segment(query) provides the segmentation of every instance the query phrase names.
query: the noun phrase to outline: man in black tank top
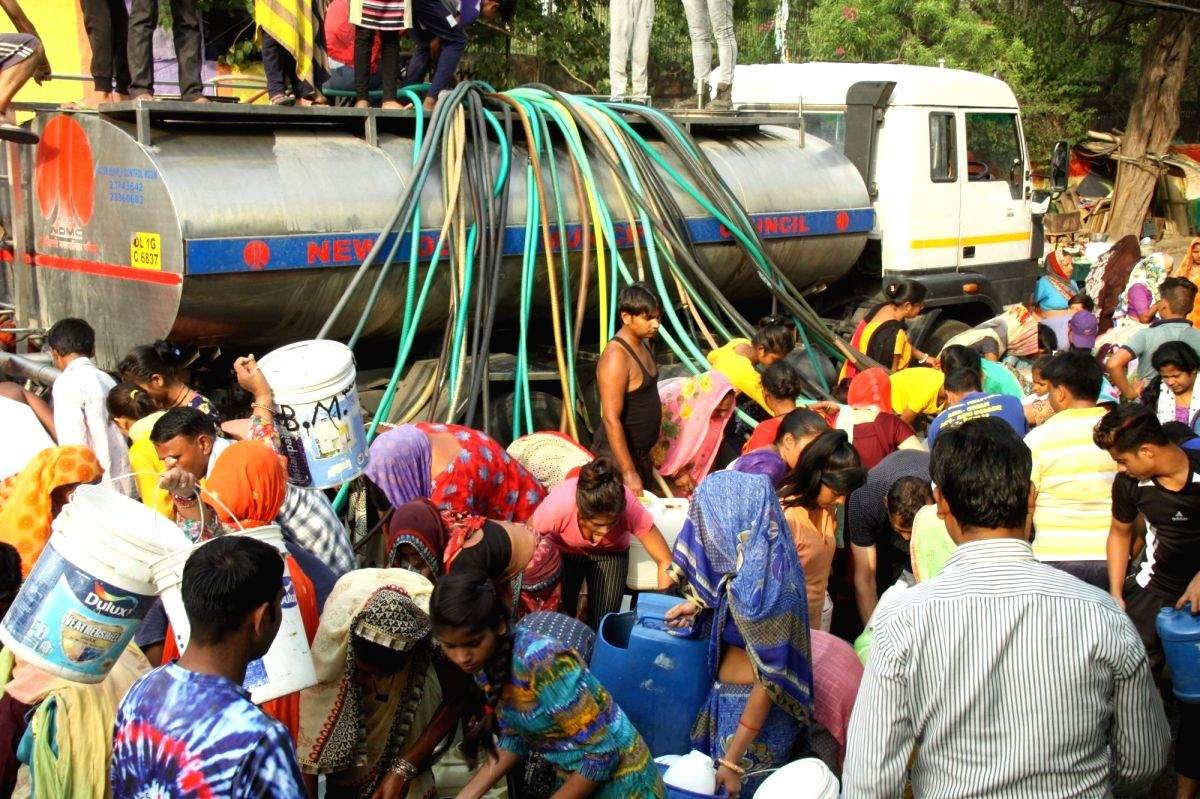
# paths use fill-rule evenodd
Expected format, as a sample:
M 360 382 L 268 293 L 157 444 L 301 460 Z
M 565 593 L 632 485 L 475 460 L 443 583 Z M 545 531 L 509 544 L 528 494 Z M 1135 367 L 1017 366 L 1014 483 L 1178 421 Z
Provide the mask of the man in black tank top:
M 656 485 L 650 453 L 660 435 L 662 409 L 657 387 L 658 372 L 649 343 L 658 333 L 661 308 L 657 296 L 647 284 L 638 282 L 623 288 L 617 300 L 622 326 L 605 348 L 597 364 L 597 381 L 600 395 L 602 424 L 596 432 L 592 444 L 594 454 L 610 456 L 619 468 L 625 486 L 637 494 Z

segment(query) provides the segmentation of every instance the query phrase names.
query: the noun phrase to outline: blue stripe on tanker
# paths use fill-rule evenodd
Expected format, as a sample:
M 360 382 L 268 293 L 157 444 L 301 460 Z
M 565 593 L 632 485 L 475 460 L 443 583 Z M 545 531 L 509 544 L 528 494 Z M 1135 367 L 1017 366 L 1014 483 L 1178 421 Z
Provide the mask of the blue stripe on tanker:
M 329 233 L 237 238 L 191 239 L 186 241 L 186 271 L 190 276 L 254 271 L 356 266 L 361 263 L 375 242 L 377 235 L 368 233 Z M 856 209 L 758 213 L 748 215 L 763 239 L 773 239 L 867 233 L 874 227 L 874 211 L 870 207 Z M 732 235 L 716 218 L 686 219 L 693 243 L 712 244 L 734 241 Z M 525 230 L 524 226 L 511 226 L 505 229 L 502 247 L 505 256 L 518 256 L 524 252 Z M 421 261 L 432 258 L 439 232 L 437 228 L 420 232 L 418 247 Z M 583 248 L 583 226 L 579 224 L 565 225 L 567 249 L 574 252 Z M 627 223 L 614 223 L 618 247 L 625 249 L 633 247 L 633 227 Z M 397 253 L 397 261 L 407 261 L 411 235 L 405 232 Z M 558 228 L 551 230 L 551 245 L 555 251 L 561 250 Z M 391 234 L 381 254 L 385 255 L 396 234 Z M 543 249 L 540 233 L 537 249 Z

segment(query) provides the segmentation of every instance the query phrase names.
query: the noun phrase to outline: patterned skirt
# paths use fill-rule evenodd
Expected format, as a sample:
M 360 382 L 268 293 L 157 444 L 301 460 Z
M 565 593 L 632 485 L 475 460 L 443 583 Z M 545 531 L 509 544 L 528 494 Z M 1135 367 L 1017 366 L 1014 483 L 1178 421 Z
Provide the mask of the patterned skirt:
M 800 722 L 777 706 L 772 707 L 757 736 L 744 755 L 739 765 L 747 771 L 741 795 L 742 799 L 750 799 L 769 773 L 793 760 L 798 743 L 807 746 L 807 741 L 800 740 L 806 733 Z M 748 701 L 752 685 L 733 685 L 715 682 L 707 704 L 701 711 L 692 730 L 692 744 L 694 748 L 709 755 L 714 761 L 724 757 L 726 746 L 737 731 L 740 719 Z

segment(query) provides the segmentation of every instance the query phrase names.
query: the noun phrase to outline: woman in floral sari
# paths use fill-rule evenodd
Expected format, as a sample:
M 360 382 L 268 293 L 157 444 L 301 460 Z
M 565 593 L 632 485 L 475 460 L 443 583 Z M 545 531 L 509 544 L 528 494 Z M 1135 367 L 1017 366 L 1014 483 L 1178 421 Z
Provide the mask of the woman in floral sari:
M 712 468 L 722 441 L 724 431 L 735 410 L 736 393 L 729 381 L 720 372 L 710 371 L 693 377 L 668 379 L 659 383 L 659 392 L 663 408 L 662 434 L 653 454 L 656 468 L 676 495 L 690 496 Z
M 697 490 L 674 549 L 672 572 L 687 600 L 666 614 L 674 627 L 711 613 L 709 668 L 713 686 L 708 704 L 698 717 L 692 731 L 692 746 L 712 756 L 719 766 L 717 781 L 730 795 L 752 796 L 767 772 L 792 760 L 794 751 L 807 749 L 808 728 L 813 709 L 811 653 L 805 578 L 775 491 L 767 476 L 723 471 L 711 475 Z

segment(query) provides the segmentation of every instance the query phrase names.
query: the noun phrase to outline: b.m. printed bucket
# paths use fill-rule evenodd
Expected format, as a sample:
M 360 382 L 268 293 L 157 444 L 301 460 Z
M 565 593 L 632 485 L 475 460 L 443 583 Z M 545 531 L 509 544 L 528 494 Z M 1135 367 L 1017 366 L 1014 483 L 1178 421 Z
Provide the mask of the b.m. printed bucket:
M 259 366 L 274 393 L 277 407 L 275 422 L 288 463 L 289 482 L 302 487 L 330 488 L 353 480 L 361 474 L 367 463 L 367 443 L 362 411 L 355 384 L 356 368 L 352 350 L 339 342 L 328 340 L 315 340 L 295 343 L 273 351 L 261 359 Z
M 18 656 L 43 670 L 80 683 L 102 682 L 135 633 L 157 593 L 151 577 L 150 564 L 162 556 L 161 542 L 169 538 L 167 527 L 180 531 L 152 510 L 105 487 L 81 487 L 53 524 L 53 533 L 0 626 L 0 640 Z
M 250 691 L 252 702 L 259 704 L 313 686 L 317 681 L 306 634 L 289 569 L 285 564 L 283 579 L 282 618 L 278 633 L 266 655 L 248 665 L 243 687 Z M 190 637 L 190 626 L 183 603 L 180 588 L 187 558 L 204 543 L 170 554 L 153 566 L 154 581 L 159 590 L 180 652 L 185 651 Z M 270 544 L 286 555 L 286 549 L 279 527 L 273 525 L 229 534 L 249 536 Z

